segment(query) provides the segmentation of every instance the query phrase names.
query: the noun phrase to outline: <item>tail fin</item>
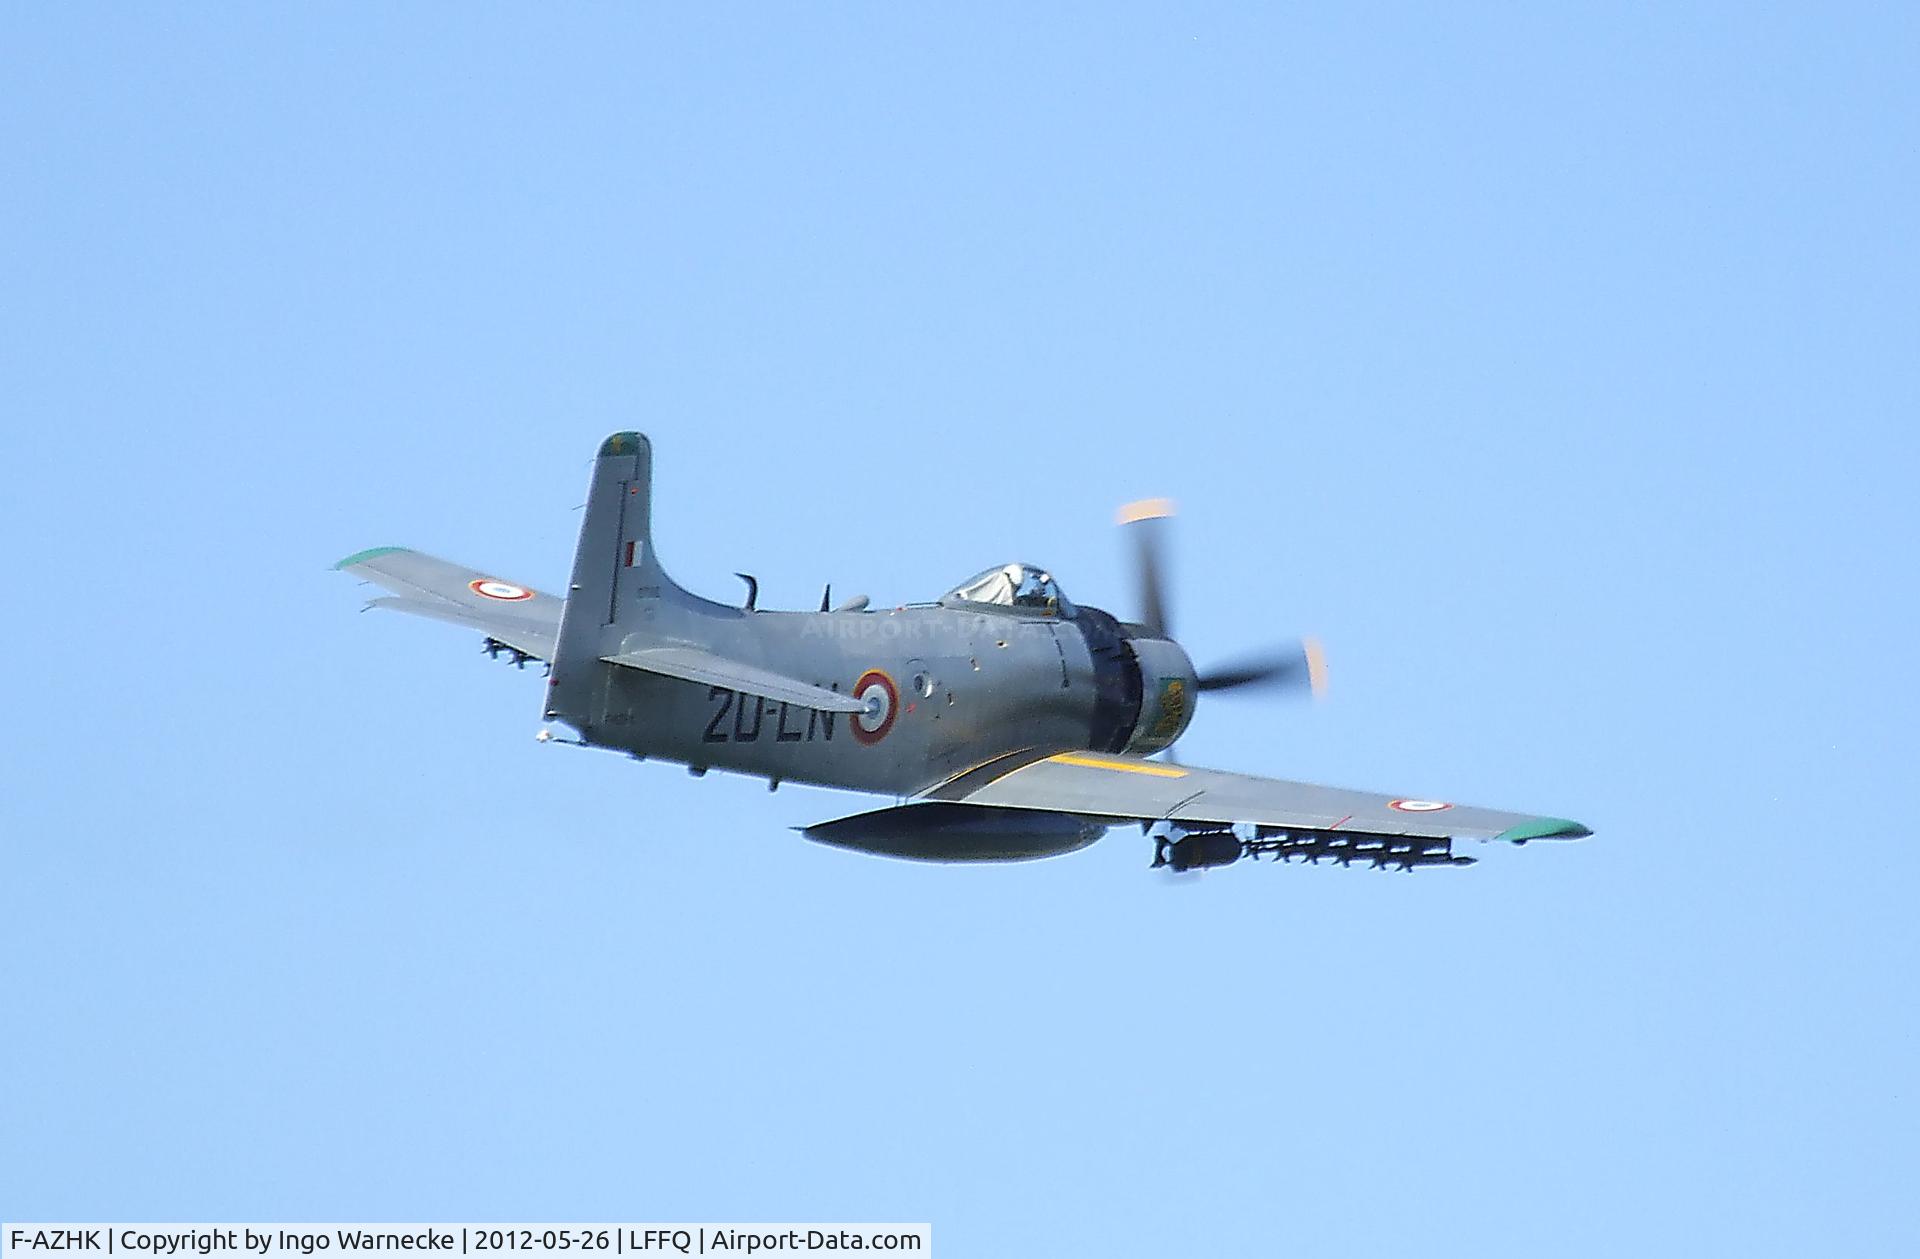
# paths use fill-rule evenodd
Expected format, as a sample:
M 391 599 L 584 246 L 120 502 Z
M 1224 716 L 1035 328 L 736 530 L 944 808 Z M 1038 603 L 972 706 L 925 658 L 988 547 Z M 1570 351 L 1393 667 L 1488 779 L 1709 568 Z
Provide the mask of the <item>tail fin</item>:
M 596 458 L 565 606 L 557 638 L 546 707 L 546 718 L 562 720 L 582 730 L 597 721 L 604 702 L 606 667 L 600 659 L 621 649 L 623 611 L 630 620 L 637 601 L 653 597 L 676 602 L 689 597 L 668 577 L 654 553 L 650 526 L 652 455 L 649 439 L 637 432 L 619 432 L 605 439 Z

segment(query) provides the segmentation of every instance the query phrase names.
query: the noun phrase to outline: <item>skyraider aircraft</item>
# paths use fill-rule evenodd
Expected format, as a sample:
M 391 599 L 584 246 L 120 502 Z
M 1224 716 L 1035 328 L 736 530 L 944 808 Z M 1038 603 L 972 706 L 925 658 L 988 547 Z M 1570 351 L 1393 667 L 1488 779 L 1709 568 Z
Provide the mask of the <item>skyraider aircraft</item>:
M 1249 686 L 1319 688 L 1323 665 L 1311 640 L 1269 658 L 1202 675 L 1167 630 L 1159 536 L 1165 503 L 1137 504 L 1121 514 L 1137 543 L 1142 615 L 1134 622 L 1070 601 L 1047 571 L 1018 562 L 986 570 L 932 602 L 876 611 L 864 595 L 833 606 L 829 587 L 817 612 L 759 610 L 752 576 L 743 607 L 719 604 L 681 589 L 661 567 L 650 532 L 652 446 L 642 434 L 622 431 L 604 441 L 595 464 L 570 583 L 564 598 L 396 546 L 360 551 L 335 566 L 393 592 L 367 605 L 415 613 L 480 631 L 487 654 L 548 663 L 544 718 L 573 728 L 580 744 L 681 763 L 700 776 L 710 768 L 893 796 L 910 802 L 805 827 L 807 838 L 873 854 L 933 861 L 1015 861 L 1077 851 L 1117 824 L 1137 823 L 1156 839 L 1153 865 L 1183 872 L 1263 856 L 1390 868 L 1472 864 L 1453 841 L 1579 838 L 1591 832 L 1573 821 L 1221 772 L 1159 759 L 1188 728 L 1199 693 Z

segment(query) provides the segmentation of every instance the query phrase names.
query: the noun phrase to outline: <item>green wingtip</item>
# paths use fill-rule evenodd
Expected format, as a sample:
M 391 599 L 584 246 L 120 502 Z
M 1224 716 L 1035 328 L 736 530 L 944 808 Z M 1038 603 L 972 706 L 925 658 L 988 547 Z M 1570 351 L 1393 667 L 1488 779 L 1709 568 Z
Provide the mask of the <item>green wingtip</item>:
M 624 431 L 615 433 L 606 438 L 599 450 L 600 457 L 637 454 L 647 440 L 637 431 Z
M 405 548 L 394 546 L 383 546 L 364 550 L 348 556 L 333 565 L 334 570 L 342 570 L 382 555 L 388 554 L 404 550 Z
M 1534 839 L 1557 838 L 1583 838 L 1591 835 L 1592 831 L 1584 825 L 1566 819 L 1543 817 L 1516 825 L 1497 835 L 1495 840 L 1522 843 Z

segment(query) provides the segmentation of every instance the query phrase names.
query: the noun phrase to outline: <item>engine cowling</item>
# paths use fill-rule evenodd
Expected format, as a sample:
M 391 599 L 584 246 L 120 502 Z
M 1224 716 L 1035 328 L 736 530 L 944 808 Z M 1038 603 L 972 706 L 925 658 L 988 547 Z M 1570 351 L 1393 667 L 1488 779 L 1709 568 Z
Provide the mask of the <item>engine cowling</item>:
M 1075 622 L 1086 644 L 1093 664 L 1095 698 L 1088 745 L 1092 750 L 1146 755 L 1165 749 L 1179 737 L 1191 720 L 1199 686 L 1196 672 L 1184 650 L 1175 642 L 1146 634 L 1142 627 L 1122 622 L 1100 608 L 1080 607 Z
M 1172 640 L 1129 635 L 1127 642 L 1140 678 L 1140 700 L 1137 718 L 1122 751 L 1147 756 L 1173 745 L 1191 722 L 1198 693 L 1198 674 L 1184 650 Z

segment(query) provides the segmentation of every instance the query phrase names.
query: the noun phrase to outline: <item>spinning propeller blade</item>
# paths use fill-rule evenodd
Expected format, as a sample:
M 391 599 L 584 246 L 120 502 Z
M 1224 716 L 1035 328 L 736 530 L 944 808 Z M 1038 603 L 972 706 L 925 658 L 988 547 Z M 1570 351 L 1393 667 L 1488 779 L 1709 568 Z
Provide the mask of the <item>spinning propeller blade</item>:
M 1141 623 L 1156 637 L 1171 638 L 1164 594 L 1163 538 L 1166 520 L 1173 516 L 1174 504 L 1168 498 L 1140 500 L 1122 507 L 1118 514 L 1118 524 L 1131 527 L 1136 547 L 1136 569 L 1141 609 Z
M 1175 508 L 1171 499 L 1157 498 L 1130 503 L 1120 509 L 1116 520 L 1133 534 L 1141 626 L 1155 637 L 1172 639 L 1166 589 L 1165 533 Z M 1241 689 L 1264 689 L 1309 693 L 1317 698 L 1324 694 L 1327 679 L 1324 652 L 1317 639 L 1305 638 L 1292 645 L 1200 673 L 1199 688 L 1202 692 Z
M 1281 688 L 1292 690 L 1304 688 L 1317 698 L 1325 693 L 1325 666 L 1323 649 L 1317 639 L 1305 638 L 1293 647 L 1258 657 L 1251 657 L 1206 671 L 1199 676 L 1199 688 L 1202 692 L 1247 688 Z

